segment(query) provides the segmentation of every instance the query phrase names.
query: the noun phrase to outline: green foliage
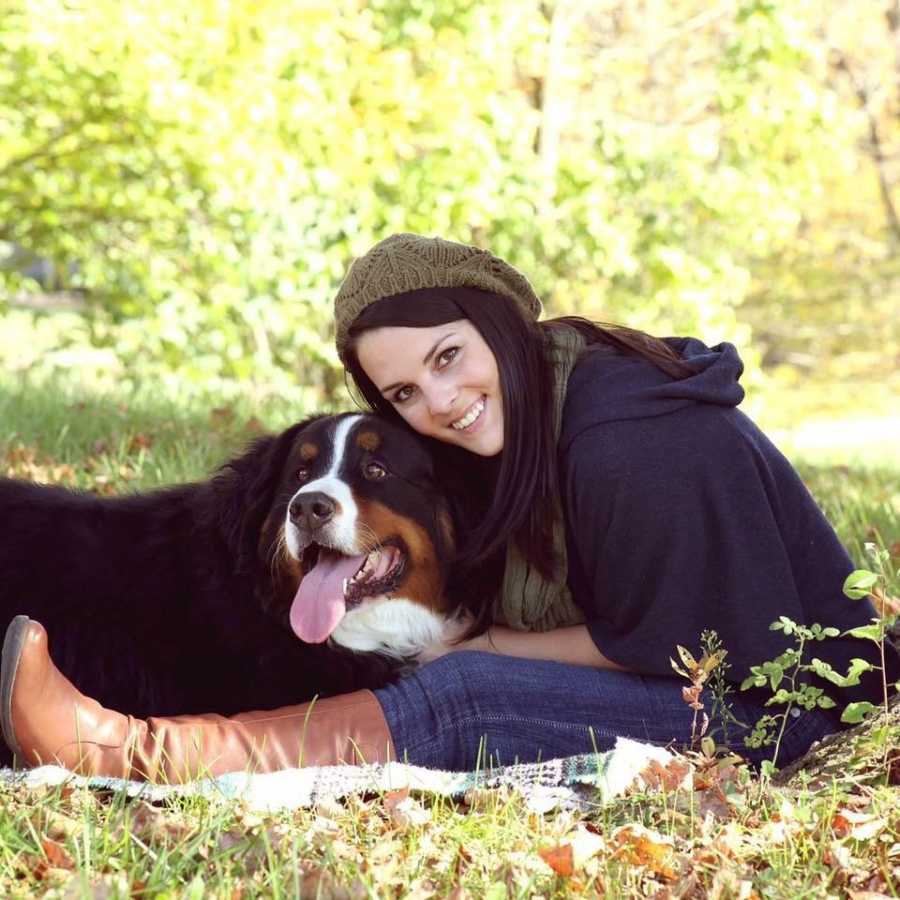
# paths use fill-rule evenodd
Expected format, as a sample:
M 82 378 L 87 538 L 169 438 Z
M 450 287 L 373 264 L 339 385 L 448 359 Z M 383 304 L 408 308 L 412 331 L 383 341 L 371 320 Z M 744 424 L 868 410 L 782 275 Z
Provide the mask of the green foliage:
M 787 636 L 794 636 L 795 644 L 773 659 L 749 668 L 751 673 L 741 684 L 741 691 L 754 687 L 771 689 L 772 695 L 764 705 L 779 705 L 784 707 L 783 711 L 761 717 L 754 725 L 750 733 L 745 739 L 746 746 L 755 748 L 774 744 L 773 757 L 764 771 L 771 772 L 776 764 L 781 741 L 791 712 L 796 706 L 806 710 L 833 708 L 836 704 L 822 689 L 799 680 L 804 673 L 817 671 L 813 662 L 804 662 L 804 650 L 807 643 L 824 640 L 841 634 L 837 628 L 823 627 L 817 623 L 807 626 L 799 624 L 784 616 L 779 616 L 778 620 L 770 625 L 770 630 L 783 632 Z
M 786 708 L 779 714 L 762 716 L 744 742 L 751 748 L 775 744 L 772 763 L 774 767 L 789 713 L 794 705 L 809 710 L 816 708 L 833 708 L 836 704 L 822 689 L 798 680 L 805 673 L 812 673 L 841 688 L 859 685 L 862 673 L 874 670 L 882 671 L 884 701 L 881 707 L 867 701 L 848 702 L 842 711 L 841 720 L 848 724 L 857 724 L 877 712 L 888 716 L 889 696 L 884 665 L 884 646 L 889 629 L 895 624 L 898 616 L 885 614 L 873 619 L 872 624 L 848 629 L 843 635 L 872 641 L 881 652 L 882 666 L 875 666 L 860 658 L 853 658 L 846 674 L 839 673 L 829 664 L 815 657 L 805 662 L 804 650 L 807 643 L 836 637 L 842 634 L 838 628 L 815 625 L 803 626 L 782 615 L 769 628 L 795 638 L 796 643 L 774 659 L 750 667 L 751 674 L 741 685 L 742 690 L 767 687 L 773 692 L 766 705 L 782 705 Z M 868 542 L 867 551 L 880 570 L 876 573 L 865 569 L 853 570 L 844 581 L 843 592 L 852 601 L 874 596 L 883 603 L 883 596 L 879 589 L 885 582 L 885 569 L 890 565 L 890 552 Z M 886 766 L 888 749 L 885 744 L 884 750 Z M 892 688 L 900 690 L 900 682 Z
M 798 253 L 798 233 L 831 227 L 822 187 L 858 163 L 856 106 L 829 82 L 819 32 L 833 4 L 735 2 L 713 16 L 699 0 L 627 0 L 601 11 L 582 4 L 463 0 L 341 0 L 327 5 L 240 0 L 227 5 L 152 0 L 139 6 L 107 0 L 73 6 L 58 0 L 9 0 L 0 10 L 0 295 L 41 333 L 46 299 L 29 273 L 39 260 L 52 270 L 44 285 L 73 305 L 76 328 L 60 328 L 50 354 L 13 354 L 19 365 L 47 371 L 71 354 L 87 354 L 102 379 L 159 378 L 173 372 L 196 382 L 304 383 L 326 406 L 344 395 L 330 339 L 330 300 L 350 259 L 391 231 L 416 230 L 487 245 L 529 274 L 552 312 L 576 312 L 669 333 L 678 331 L 746 341 L 751 320 L 770 343 L 786 341 L 766 329 L 796 291 L 761 292 L 775 265 Z M 808 267 L 819 271 L 823 257 L 807 254 Z M 858 253 L 849 265 L 868 265 Z

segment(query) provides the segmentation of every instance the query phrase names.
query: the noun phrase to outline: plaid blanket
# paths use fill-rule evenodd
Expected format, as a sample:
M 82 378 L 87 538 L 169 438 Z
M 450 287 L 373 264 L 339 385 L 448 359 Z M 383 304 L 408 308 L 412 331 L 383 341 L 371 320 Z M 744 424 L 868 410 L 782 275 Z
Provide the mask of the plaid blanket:
M 46 766 L 24 771 L 0 768 L 0 777 L 8 783 L 34 788 L 64 784 L 118 792 L 157 803 L 173 796 L 204 796 L 241 801 L 253 809 L 264 811 L 309 807 L 325 800 L 333 800 L 353 794 L 363 795 L 407 788 L 412 792 L 464 799 L 471 791 L 506 789 L 520 792 L 531 809 L 542 813 L 554 808 L 585 809 L 616 796 L 630 786 L 653 761 L 665 766 L 673 757 L 668 750 L 622 738 L 611 751 L 471 772 L 456 772 L 428 769 L 397 762 L 378 765 L 321 767 L 287 770 L 271 773 L 237 772 L 178 785 L 158 785 L 112 778 L 78 776 L 58 766 Z

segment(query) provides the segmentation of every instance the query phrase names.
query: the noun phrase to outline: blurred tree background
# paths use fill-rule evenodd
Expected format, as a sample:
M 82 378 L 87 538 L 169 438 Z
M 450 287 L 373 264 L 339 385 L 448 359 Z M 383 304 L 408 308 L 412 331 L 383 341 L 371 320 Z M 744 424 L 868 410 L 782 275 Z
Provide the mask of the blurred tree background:
M 1 0 L 0 16 L 0 365 L 32 379 L 74 368 L 100 385 L 155 381 L 203 391 L 294 392 L 308 408 L 344 403 L 343 382 L 331 344 L 329 303 L 350 259 L 394 230 L 420 231 L 487 246 L 526 272 L 553 314 L 572 312 L 660 332 L 737 341 L 755 379 L 817 390 L 823 404 L 867 402 L 882 409 L 900 394 L 900 0 L 192 0 Z

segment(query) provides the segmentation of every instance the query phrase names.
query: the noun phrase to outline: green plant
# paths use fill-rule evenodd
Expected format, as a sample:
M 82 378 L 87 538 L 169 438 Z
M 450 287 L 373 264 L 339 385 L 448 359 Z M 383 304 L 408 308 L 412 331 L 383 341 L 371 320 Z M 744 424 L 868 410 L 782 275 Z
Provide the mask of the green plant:
M 840 687 L 858 685 L 860 676 L 863 672 L 876 669 L 881 671 L 883 699 L 881 708 L 867 701 L 849 703 L 842 714 L 842 721 L 852 724 L 858 723 L 874 713 L 882 711 L 887 715 L 889 703 L 889 689 L 900 690 L 900 682 L 888 685 L 885 661 L 885 646 L 888 633 L 898 620 L 898 614 L 888 612 L 888 602 L 884 591 L 890 559 L 889 552 L 873 543 L 865 543 L 866 551 L 879 571 L 857 569 L 850 573 L 844 583 L 843 593 L 853 601 L 872 596 L 881 605 L 881 614 L 874 617 L 869 624 L 848 630 L 845 635 L 872 641 L 879 648 L 880 666 L 874 666 L 861 659 L 853 659 L 846 677 L 836 673 L 827 663 L 813 659 L 816 673 Z
M 846 674 L 839 673 L 831 665 L 816 657 L 803 662 L 803 652 L 807 642 L 824 640 L 842 634 L 837 628 L 818 625 L 802 626 L 783 616 L 769 627 L 797 637 L 797 644 L 775 659 L 751 668 L 751 674 L 741 685 L 742 690 L 769 685 L 774 693 L 765 705 L 785 704 L 783 713 L 763 716 L 745 740 L 748 747 L 760 747 L 774 742 L 775 748 L 770 767 L 774 767 L 789 713 L 794 705 L 809 709 L 835 707 L 835 702 L 822 689 L 797 680 L 801 673 L 810 672 L 841 688 L 859 685 L 862 673 L 875 670 L 882 672 L 882 706 L 866 701 L 849 702 L 842 712 L 841 721 L 848 724 L 857 724 L 876 713 L 888 714 L 890 689 L 900 690 L 900 682 L 888 685 L 885 661 L 885 646 L 890 629 L 897 623 L 897 613 L 888 613 L 888 603 L 883 587 L 887 582 L 890 553 L 870 542 L 864 546 L 878 570 L 856 569 L 848 575 L 843 586 L 844 595 L 854 600 L 872 597 L 881 604 L 881 614 L 874 617 L 869 624 L 846 630 L 843 635 L 871 641 L 877 645 L 880 658 L 880 667 L 860 658 L 852 658 Z M 885 760 L 888 747 L 884 744 Z
M 787 649 L 774 659 L 750 668 L 751 674 L 741 683 L 741 690 L 769 685 L 774 693 L 766 702 L 766 706 L 780 704 L 784 706 L 784 711 L 771 715 L 765 715 L 758 720 L 744 742 L 748 747 L 756 748 L 775 743 L 772 759 L 762 762 L 761 770 L 764 776 L 772 774 L 775 769 L 782 739 L 790 713 L 795 706 L 810 710 L 816 708 L 826 709 L 836 706 L 835 701 L 820 688 L 799 680 L 802 674 L 817 671 L 812 663 L 804 663 L 804 651 L 807 643 L 838 636 L 841 632 L 835 627 L 824 627 L 817 623 L 807 626 L 798 624 L 785 616 L 780 616 L 778 620 L 770 625 L 770 630 L 781 631 L 787 636 L 794 636 L 796 640 L 795 646 Z

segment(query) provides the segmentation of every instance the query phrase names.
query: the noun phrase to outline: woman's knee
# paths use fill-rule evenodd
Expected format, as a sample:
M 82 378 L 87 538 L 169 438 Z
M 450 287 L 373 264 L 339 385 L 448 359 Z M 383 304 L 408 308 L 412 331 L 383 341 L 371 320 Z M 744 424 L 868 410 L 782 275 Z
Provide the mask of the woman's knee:
M 423 691 L 432 698 L 439 696 L 444 707 L 475 701 L 483 692 L 496 691 L 499 680 L 502 685 L 504 665 L 503 658 L 486 652 L 467 650 L 449 653 L 421 667 L 411 676 L 418 681 Z M 507 658 L 505 665 L 510 665 Z

